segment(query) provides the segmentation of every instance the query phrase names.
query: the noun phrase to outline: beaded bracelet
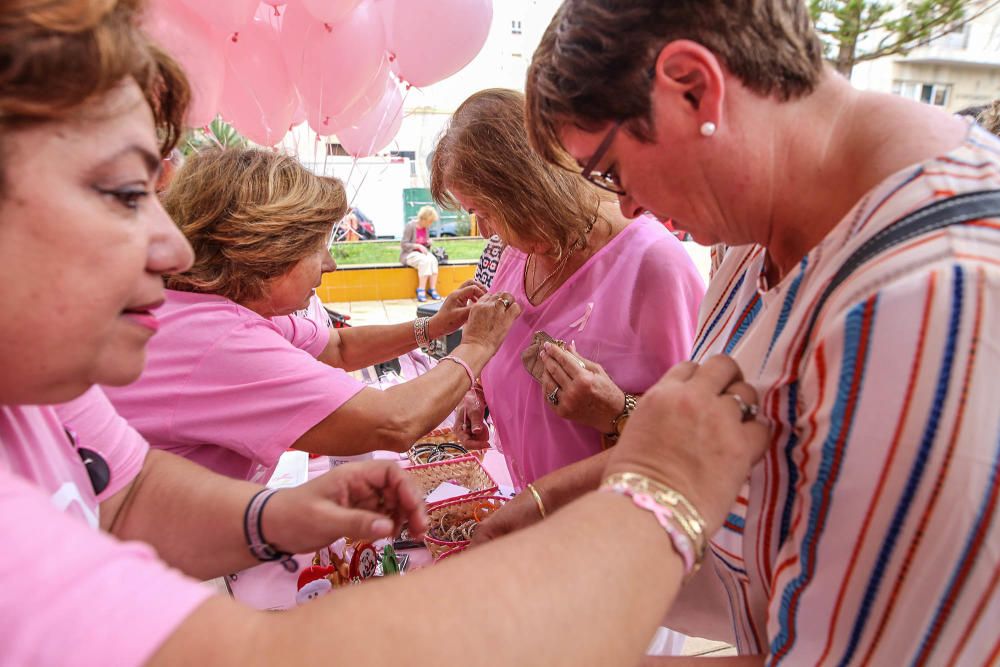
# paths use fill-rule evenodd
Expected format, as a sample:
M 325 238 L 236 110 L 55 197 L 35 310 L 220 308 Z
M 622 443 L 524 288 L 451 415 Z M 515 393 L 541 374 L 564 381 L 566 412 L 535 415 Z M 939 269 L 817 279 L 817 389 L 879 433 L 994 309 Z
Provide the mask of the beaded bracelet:
M 262 515 L 264 507 L 267 503 L 279 489 L 269 489 L 265 488 L 255 494 L 248 503 L 244 516 L 244 533 L 250 553 L 260 562 L 267 562 L 280 561 L 283 568 L 290 573 L 298 570 L 298 563 L 294 559 L 293 555 L 279 550 L 268 542 L 264 537 L 262 531 Z
M 413 321 L 414 333 L 415 341 L 419 348 L 425 348 L 429 347 L 430 343 L 427 332 L 428 328 L 429 317 L 419 317 Z
M 636 473 L 619 473 L 609 477 L 601 484 L 600 491 L 617 493 L 631 498 L 635 505 L 652 513 L 667 533 L 675 549 L 684 562 L 685 576 L 688 577 L 698 570 L 703 559 L 706 547 L 706 525 L 698 512 L 683 495 L 644 476 Z
M 475 387 L 476 383 L 475 375 L 469 365 L 463 360 L 453 355 L 449 355 L 442 358 L 441 361 L 451 361 L 456 363 L 463 367 L 469 377 L 472 387 Z

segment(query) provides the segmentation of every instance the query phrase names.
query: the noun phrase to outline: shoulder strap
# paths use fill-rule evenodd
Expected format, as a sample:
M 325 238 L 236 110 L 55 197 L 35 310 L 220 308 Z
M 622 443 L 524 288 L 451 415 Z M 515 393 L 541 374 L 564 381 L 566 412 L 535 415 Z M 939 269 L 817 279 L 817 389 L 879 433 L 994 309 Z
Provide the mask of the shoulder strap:
M 898 220 L 879 232 L 857 249 L 841 266 L 819 298 L 812 312 L 802 340 L 801 354 L 807 346 L 819 317 L 828 299 L 844 281 L 859 268 L 877 256 L 910 239 L 951 226 L 986 218 L 1000 218 L 1000 190 L 987 190 L 963 194 L 936 201 Z

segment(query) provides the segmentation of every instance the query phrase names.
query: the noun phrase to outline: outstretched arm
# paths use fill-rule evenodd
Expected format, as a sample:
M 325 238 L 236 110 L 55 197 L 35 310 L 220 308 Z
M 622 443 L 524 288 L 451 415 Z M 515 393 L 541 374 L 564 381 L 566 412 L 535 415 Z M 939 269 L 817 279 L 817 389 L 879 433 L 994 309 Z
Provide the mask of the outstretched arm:
M 162 560 L 196 578 L 209 579 L 259 563 L 250 553 L 244 535 L 244 512 L 252 496 L 262 489 L 258 485 L 222 476 L 175 455 L 151 449 L 139 475 L 129 485 L 101 504 L 102 528 L 122 540 L 140 540 L 155 547 Z M 422 502 L 405 473 L 393 462 L 384 461 L 340 466 L 302 486 L 277 492 L 264 506 L 262 532 L 268 542 L 285 553 L 306 553 L 320 548 L 345 535 L 367 540 L 387 537 L 405 521 L 418 528 L 424 520 Z

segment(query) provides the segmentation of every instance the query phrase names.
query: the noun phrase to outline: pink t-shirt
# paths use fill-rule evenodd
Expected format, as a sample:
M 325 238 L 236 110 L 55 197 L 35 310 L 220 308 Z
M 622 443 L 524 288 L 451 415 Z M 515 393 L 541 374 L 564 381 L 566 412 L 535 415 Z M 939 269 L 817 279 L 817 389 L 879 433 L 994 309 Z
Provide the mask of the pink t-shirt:
M 221 296 L 167 290 L 167 301 L 156 313 L 161 327 L 148 346 L 146 367 L 139 381 L 125 387 L 104 388 L 118 412 L 156 448 L 173 452 L 229 477 L 267 481 L 281 454 L 305 433 L 355 395 L 365 386 L 344 372 L 316 360 L 329 341 L 329 331 L 310 320 L 289 315 L 268 319 Z
M 631 223 L 538 306 L 529 305 L 523 283 L 526 254 L 510 246 L 504 252 L 491 291 L 510 291 L 524 310 L 498 352 L 482 372 L 483 384 L 499 441 L 517 488 L 554 470 L 602 451 L 600 431 L 558 417 L 547 403 L 542 388 L 522 365 L 521 352 L 531 344 L 534 332 L 541 330 L 568 343 L 573 340 L 580 355 L 601 364 L 618 386 L 628 393 L 643 393 L 673 365 L 687 358 L 694 334 L 694 327 L 705 286 L 682 244 L 653 219 L 644 216 Z
M 426 246 L 429 246 L 428 239 L 428 230 L 425 228 L 417 227 L 415 231 L 415 239 L 416 243 Z
M 4 535 L 4 556 L 0 564 L 0 623 L 4 638 L 0 645 L 0 665 L 141 665 L 213 591 L 165 566 L 149 546 L 135 542 L 123 543 L 97 530 L 98 502 L 83 464 L 52 407 L 2 406 L 0 412 L 0 535 Z M 120 490 L 134 475 L 135 463 L 145 451 L 134 438 L 117 439 L 103 448 L 87 440 L 110 464 L 112 483 Z M 96 417 L 96 423 L 108 425 L 106 411 Z M 84 402 L 101 400 L 90 395 Z
M 94 386 L 72 402 L 53 406 L 60 420 L 76 439 L 78 446 L 98 452 L 106 461 L 116 461 L 115 472 L 108 485 L 97 498 L 100 503 L 114 495 L 130 482 L 141 471 L 149 446 L 145 439 L 118 414 L 100 387 Z

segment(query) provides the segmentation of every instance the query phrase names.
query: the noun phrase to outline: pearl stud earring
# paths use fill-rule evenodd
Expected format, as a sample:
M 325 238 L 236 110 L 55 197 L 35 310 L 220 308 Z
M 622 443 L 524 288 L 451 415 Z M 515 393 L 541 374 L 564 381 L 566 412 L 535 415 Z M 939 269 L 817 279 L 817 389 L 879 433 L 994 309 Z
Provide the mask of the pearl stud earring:
M 700 132 L 702 136 L 707 137 L 713 136 L 716 131 L 717 127 L 715 123 L 709 121 L 702 124 L 700 128 Z

